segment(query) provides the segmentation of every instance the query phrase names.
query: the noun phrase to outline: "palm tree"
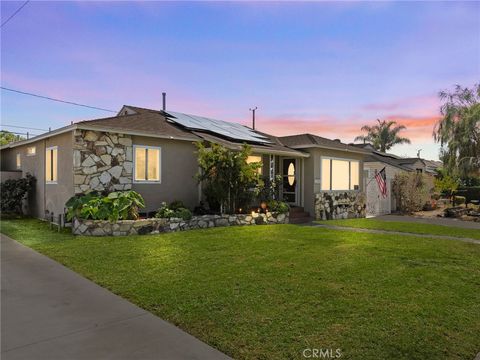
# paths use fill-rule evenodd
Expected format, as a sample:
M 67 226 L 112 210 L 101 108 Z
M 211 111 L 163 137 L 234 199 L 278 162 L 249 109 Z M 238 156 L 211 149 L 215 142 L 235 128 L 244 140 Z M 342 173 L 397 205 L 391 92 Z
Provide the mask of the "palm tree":
M 401 131 L 407 128 L 403 125 L 399 125 L 394 121 L 389 121 L 377 119 L 378 124 L 376 124 L 373 126 L 366 125 L 362 126 L 361 131 L 367 132 L 367 135 L 361 135 L 356 137 L 354 141 L 363 141 L 364 143 L 369 142 L 377 151 L 385 152 L 393 146 L 397 144 L 410 144 L 411 142 L 409 138 L 401 137 L 397 134 Z
M 439 94 L 440 99 L 445 102 L 441 107 L 441 111 L 442 117 L 435 126 L 433 135 L 435 140 L 441 144 L 441 149 L 440 158 L 444 161 L 444 166 L 448 172 L 454 175 L 459 175 L 463 178 L 470 176 L 478 176 L 480 173 L 480 82 L 471 89 L 457 85 L 454 92 L 450 93 L 442 90 Z

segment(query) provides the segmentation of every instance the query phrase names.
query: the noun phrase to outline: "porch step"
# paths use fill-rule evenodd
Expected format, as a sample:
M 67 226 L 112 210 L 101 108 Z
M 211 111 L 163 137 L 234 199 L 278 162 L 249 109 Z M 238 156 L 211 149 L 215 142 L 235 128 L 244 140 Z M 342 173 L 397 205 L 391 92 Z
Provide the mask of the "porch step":
M 291 208 L 289 214 L 289 221 L 291 224 L 295 224 L 306 223 L 312 221 L 312 218 L 311 218 L 309 213 L 305 211 L 303 207 L 299 207 L 295 206 Z

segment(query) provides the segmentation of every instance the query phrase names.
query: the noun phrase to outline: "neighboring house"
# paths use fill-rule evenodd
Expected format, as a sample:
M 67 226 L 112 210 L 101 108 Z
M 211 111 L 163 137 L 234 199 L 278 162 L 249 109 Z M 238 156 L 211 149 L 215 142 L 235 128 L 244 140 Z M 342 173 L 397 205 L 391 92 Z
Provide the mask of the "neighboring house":
M 37 178 L 36 190 L 29 202 L 29 213 L 38 218 L 64 213 L 64 204 L 71 196 L 93 191 L 135 190 L 143 196 L 146 202 L 145 212 L 154 212 L 163 201 L 181 200 L 190 208 L 196 207 L 202 199 L 201 187 L 194 178 L 198 168 L 195 142 L 206 141 L 220 144 L 232 149 L 240 149 L 244 142 L 252 147 L 252 155 L 247 161 L 261 161 L 263 165 L 261 169 L 262 175 L 273 179 L 277 174 L 282 176 L 282 184 L 280 198 L 294 206 L 304 207 L 306 212 L 318 218 L 360 217 L 365 215 L 365 199 L 363 195 L 363 160 L 370 152 L 335 141 L 308 134 L 283 137 L 276 137 L 250 129 L 243 125 L 170 111 L 159 111 L 124 105 L 117 116 L 80 122 L 22 141 L 1 147 L 1 173 L 17 171 L 19 176 L 30 173 Z
M 392 193 L 392 183 L 395 176 L 400 173 L 413 172 L 422 173 L 430 177 L 433 184 L 433 177 L 436 173 L 436 171 L 442 164 L 441 162 L 422 159 L 420 158 L 404 158 L 391 154 L 377 151 L 369 144 L 349 144 L 355 147 L 365 149 L 371 153 L 365 159 L 364 167 L 365 171 L 366 214 L 368 216 L 375 216 L 388 214 L 397 210 L 396 200 Z M 387 197 L 382 196 L 375 178 L 376 173 L 382 170 L 384 167 L 385 169 L 387 188 Z

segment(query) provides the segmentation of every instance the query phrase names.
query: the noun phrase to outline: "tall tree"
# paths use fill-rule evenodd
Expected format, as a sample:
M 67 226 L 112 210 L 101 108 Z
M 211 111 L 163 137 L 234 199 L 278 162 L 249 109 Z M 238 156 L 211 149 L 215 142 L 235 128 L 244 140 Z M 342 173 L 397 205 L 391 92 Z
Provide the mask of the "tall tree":
M 8 131 L 4 130 L 1 131 L 0 132 L 0 145 L 5 145 L 9 143 L 18 141 L 23 140 L 26 138 L 16 135 Z
M 456 84 L 454 92 L 441 91 L 439 94 L 440 99 L 444 101 L 441 110 L 442 117 L 435 126 L 433 135 L 435 140 L 441 144 L 440 158 L 444 163 L 444 167 L 453 175 L 458 175 L 464 178 L 473 175 L 479 175 L 480 169 L 480 83 L 470 88 L 460 86 Z
M 371 143 L 374 148 L 382 152 L 386 152 L 388 150 L 393 146 L 397 144 L 410 144 L 411 142 L 408 138 L 399 136 L 399 132 L 407 128 L 403 125 L 399 125 L 394 121 L 389 121 L 377 119 L 378 124 L 372 126 L 366 125 L 362 126 L 361 131 L 368 133 L 365 135 L 361 135 L 356 137 L 354 141 L 360 141 L 367 142 Z

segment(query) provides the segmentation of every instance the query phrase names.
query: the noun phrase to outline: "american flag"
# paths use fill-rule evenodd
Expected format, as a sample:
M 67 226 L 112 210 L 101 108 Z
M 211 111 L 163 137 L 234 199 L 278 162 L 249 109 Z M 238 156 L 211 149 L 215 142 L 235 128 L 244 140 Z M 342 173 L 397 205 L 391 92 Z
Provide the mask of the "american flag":
M 387 190 L 386 177 L 385 166 L 380 172 L 376 172 L 375 177 L 376 180 L 383 198 L 386 198 L 387 196 Z

